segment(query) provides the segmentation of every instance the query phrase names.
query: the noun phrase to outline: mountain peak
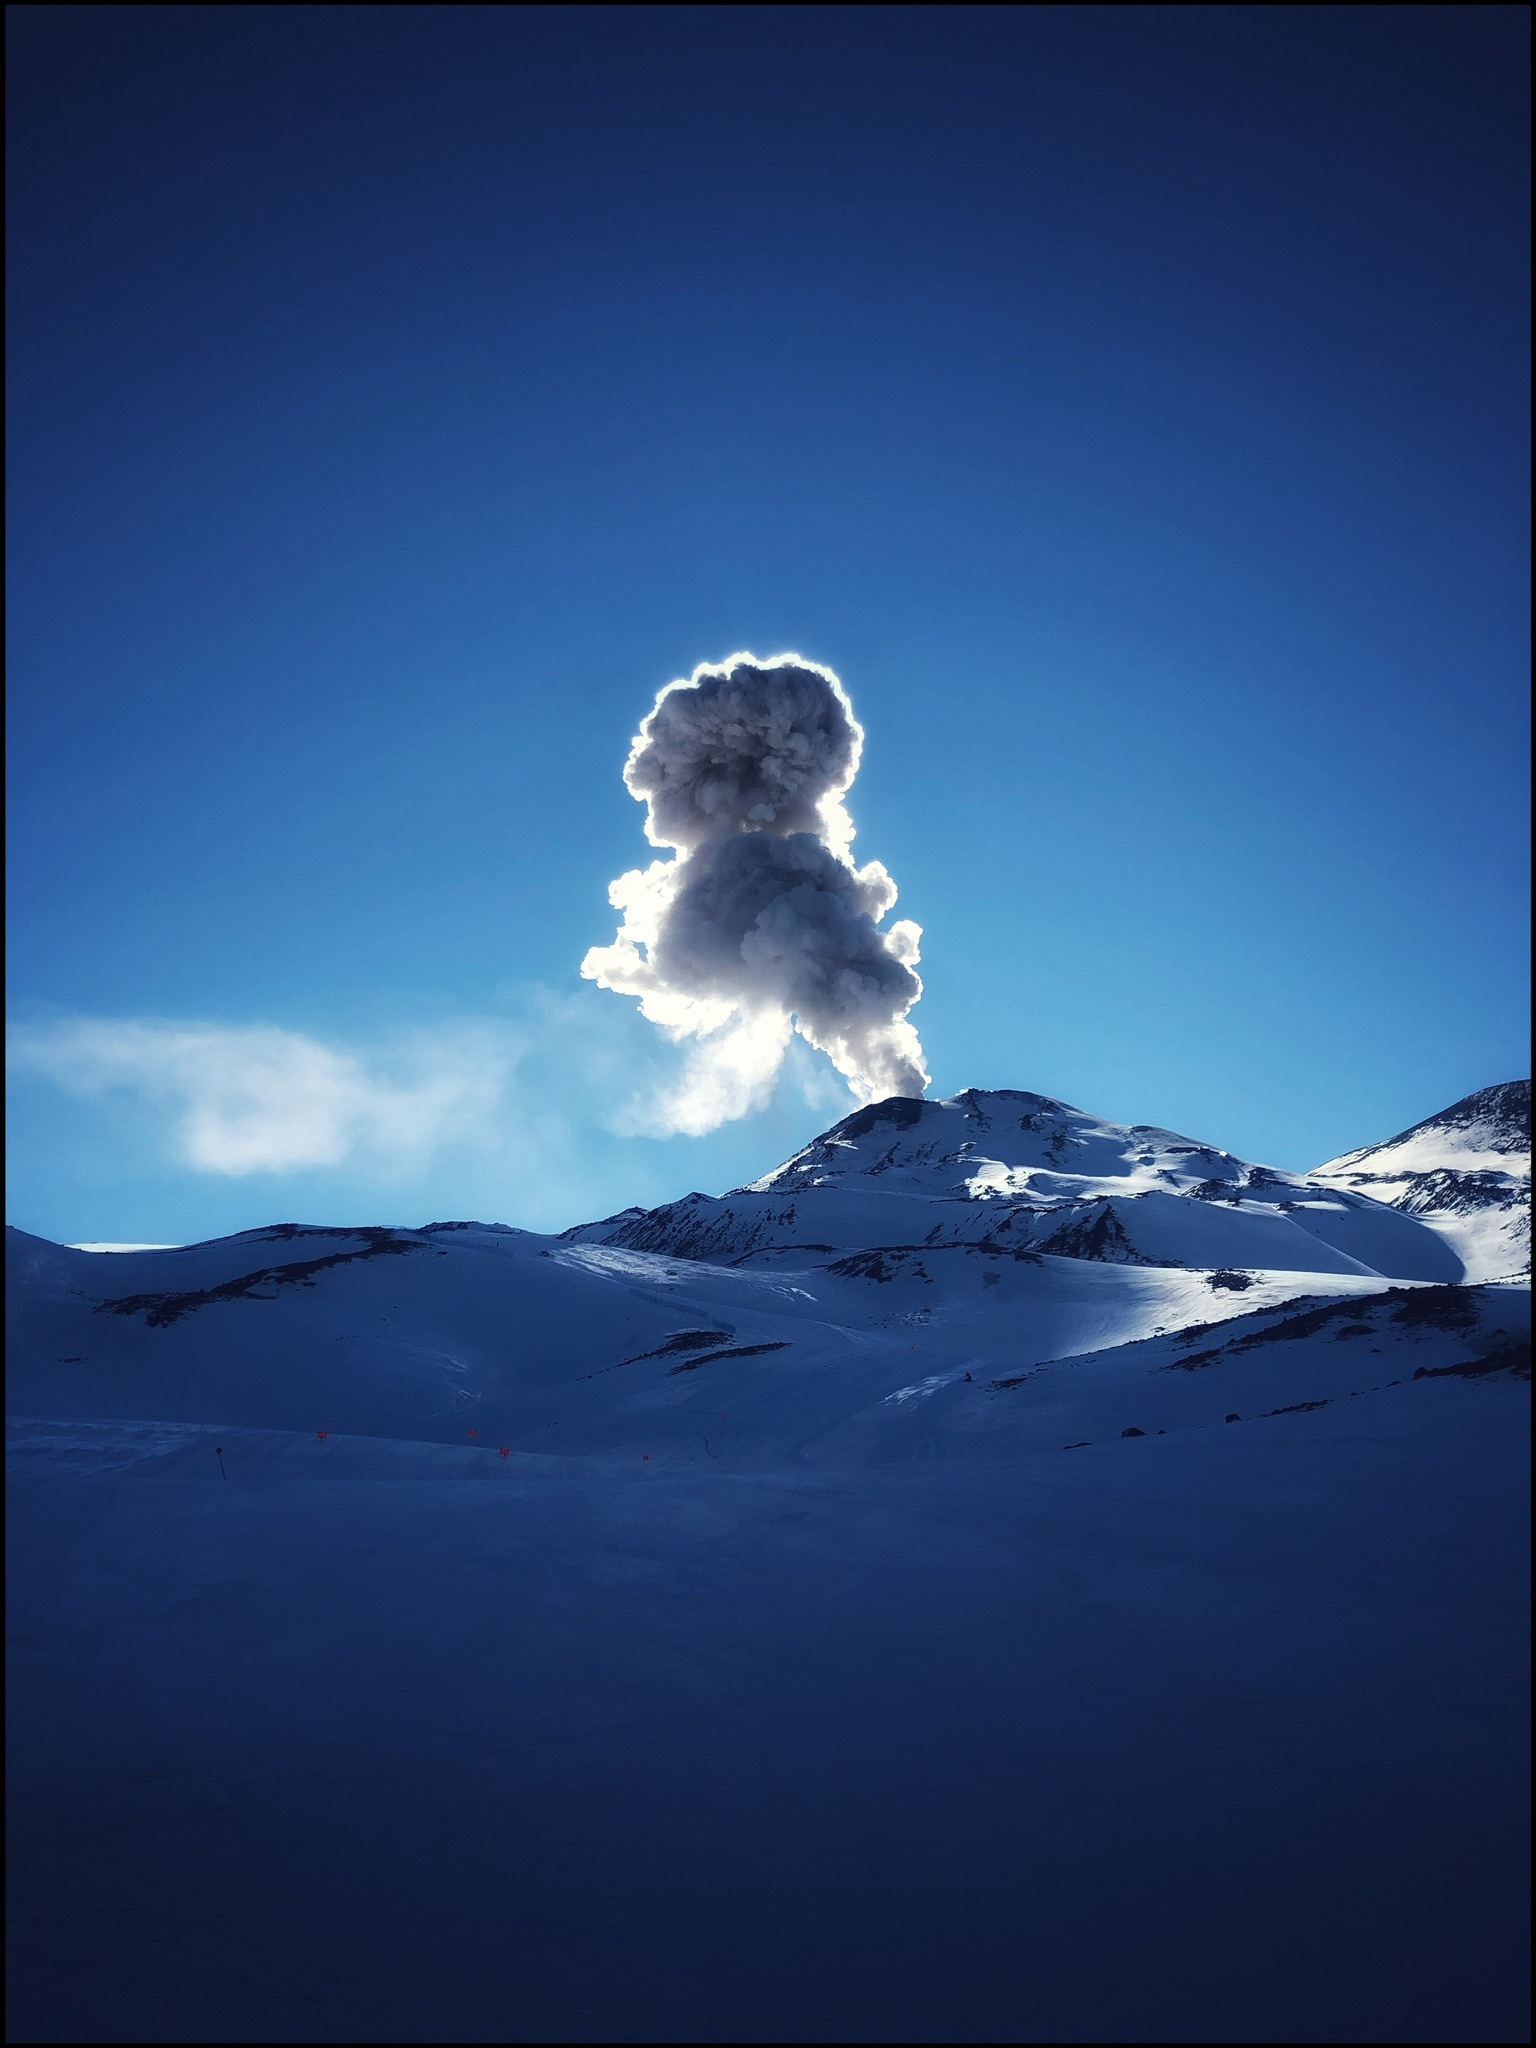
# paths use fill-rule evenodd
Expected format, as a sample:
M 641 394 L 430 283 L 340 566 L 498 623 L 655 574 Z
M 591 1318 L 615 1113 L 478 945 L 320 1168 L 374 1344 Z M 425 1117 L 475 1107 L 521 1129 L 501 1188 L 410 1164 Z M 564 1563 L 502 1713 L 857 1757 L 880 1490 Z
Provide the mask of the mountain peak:
M 943 1101 L 897 1096 L 889 1097 L 851 1113 L 812 1143 L 856 1142 L 883 1125 L 899 1132 L 913 1129 L 925 1120 L 959 1109 L 965 1119 L 988 1129 L 997 1119 L 1023 1119 L 1022 1128 L 1031 1128 L 1031 1120 L 1044 1116 L 1074 1117 L 1083 1114 L 1064 1102 L 1028 1091 L 1007 1089 L 986 1090 L 971 1088 Z
M 1391 1137 L 1340 1156 L 1313 1170 L 1319 1174 L 1331 1174 L 1369 1162 L 1379 1168 L 1387 1164 L 1424 1169 L 1456 1164 L 1466 1170 L 1482 1165 L 1492 1170 L 1515 1163 L 1531 1150 L 1531 1082 L 1526 1078 L 1480 1089 Z
M 1348 1153 L 1313 1170 L 1312 1178 L 1360 1193 L 1429 1220 L 1458 1249 L 1470 1279 L 1515 1277 L 1529 1272 L 1530 1122 L 1530 1082 L 1527 1078 L 1478 1090 L 1389 1139 Z
M 839 1121 L 788 1160 L 734 1194 L 788 1193 L 880 1176 L 885 1190 L 912 1185 L 914 1174 L 924 1192 L 972 1196 L 980 1191 L 969 1184 L 982 1161 L 973 1157 L 983 1144 L 989 1159 L 1005 1177 L 1029 1169 L 1059 1168 L 1068 1154 L 1108 1143 L 1121 1152 L 1130 1135 L 1055 1099 L 1028 1091 L 969 1089 L 940 1101 L 896 1096 L 865 1106 Z
M 1495 1085 L 1473 1092 L 1387 1143 L 1395 1144 L 1421 1130 L 1476 1132 L 1480 1141 L 1493 1150 L 1514 1152 L 1531 1150 L 1531 1080 L 1523 1079 Z
M 1370 1199 L 1242 1160 L 1224 1150 L 1151 1125 L 1121 1126 L 1034 1091 L 972 1088 L 943 1101 L 894 1096 L 852 1112 L 760 1179 L 714 1200 L 695 1196 L 628 1219 L 573 1228 L 564 1241 L 730 1266 L 831 1253 L 916 1258 L 963 1252 L 979 1261 L 1054 1258 L 1172 1268 L 1324 1272 L 1450 1281 L 1462 1275 L 1458 1258 L 1433 1230 Z

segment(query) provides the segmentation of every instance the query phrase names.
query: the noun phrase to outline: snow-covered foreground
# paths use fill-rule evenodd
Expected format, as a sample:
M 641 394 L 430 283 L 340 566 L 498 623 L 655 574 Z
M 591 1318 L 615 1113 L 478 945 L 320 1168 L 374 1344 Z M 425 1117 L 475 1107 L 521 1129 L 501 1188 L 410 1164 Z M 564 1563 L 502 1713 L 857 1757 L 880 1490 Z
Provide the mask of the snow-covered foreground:
M 1518 2040 L 1524 2026 L 1523 1385 L 1426 1379 L 1317 1412 L 1009 1460 L 726 1474 L 365 1439 L 159 1425 L 21 1423 L 11 1433 L 14 2039 L 551 2039 Z
M 1402 1209 L 1317 1177 L 1275 1176 L 1170 1134 L 1107 1126 L 1034 1096 L 861 1111 L 755 1188 L 545 1238 L 492 1226 L 259 1231 L 197 1247 L 92 1254 L 9 1232 L 11 2038 L 37 2040 L 1518 2040 L 1526 2037 L 1529 1287 L 1478 1283 L 1441 1225 L 1498 1173 L 1500 1214 L 1517 1218 L 1529 1170 L 1505 1116 L 1496 1168 L 1453 1151 L 1489 1117 L 1462 1104 L 1420 1129 Z

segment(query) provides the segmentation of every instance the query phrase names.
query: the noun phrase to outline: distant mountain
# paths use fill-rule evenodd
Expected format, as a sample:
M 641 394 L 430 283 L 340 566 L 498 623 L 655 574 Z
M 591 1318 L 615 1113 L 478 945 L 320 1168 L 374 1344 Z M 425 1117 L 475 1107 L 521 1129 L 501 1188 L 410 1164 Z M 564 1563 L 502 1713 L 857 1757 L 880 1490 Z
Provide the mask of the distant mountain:
M 1531 1081 L 1519 1080 L 1479 1090 L 1392 1138 L 1351 1152 L 1314 1169 L 1309 1179 L 1372 1197 L 1430 1225 L 1460 1254 L 1468 1280 L 1479 1281 L 1530 1275 Z
M 969 1090 L 944 1103 L 894 1098 L 849 1115 L 782 1166 L 718 1199 L 697 1193 L 650 1211 L 634 1210 L 565 1232 L 564 1239 L 715 1263 L 770 1263 L 816 1251 L 910 1261 L 965 1250 L 1024 1259 L 1046 1255 L 1142 1266 L 1328 1273 L 1446 1282 L 1463 1279 L 1462 1259 L 1435 1227 L 1361 1189 L 1251 1164 L 1220 1148 L 1155 1127 L 1108 1124 L 1060 1101 L 1028 1092 Z

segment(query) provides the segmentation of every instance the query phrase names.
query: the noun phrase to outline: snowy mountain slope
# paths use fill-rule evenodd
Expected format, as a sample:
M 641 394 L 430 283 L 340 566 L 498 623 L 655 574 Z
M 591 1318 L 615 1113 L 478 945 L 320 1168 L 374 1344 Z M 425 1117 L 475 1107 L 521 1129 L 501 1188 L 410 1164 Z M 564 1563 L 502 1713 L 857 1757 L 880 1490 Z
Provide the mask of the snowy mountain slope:
M 1523 1287 L 1396 1287 L 1335 1300 L 1303 1297 L 1234 1318 L 1058 1360 L 990 1378 L 953 1369 L 909 1383 L 808 1446 L 810 1457 L 893 1459 L 1002 1457 L 1250 1424 L 1310 1413 L 1420 1383 L 1530 1377 L 1530 1294 Z
M 1269 1171 L 1166 1133 L 1108 1125 L 1036 1096 L 973 1091 L 949 1104 L 883 1103 L 849 1118 L 753 1187 L 546 1237 L 493 1225 L 338 1230 L 285 1224 L 187 1248 L 91 1254 L 8 1232 L 8 1373 L 13 1414 L 141 1417 L 455 1441 L 475 1430 L 519 1450 L 672 1452 L 759 1463 L 790 1455 L 923 1379 L 970 1372 L 972 1383 L 1309 1298 L 1373 1295 L 1393 1279 L 1440 1287 L 1462 1267 L 1430 1225 L 1354 1191 Z
M 1458 1253 L 1471 1281 L 1530 1274 L 1531 1089 L 1529 1079 L 1480 1090 L 1389 1140 L 1351 1152 L 1314 1169 L 1308 1179 L 1373 1197 L 1430 1224 Z
M 695 1194 L 651 1212 L 630 1212 L 566 1232 L 566 1239 L 717 1262 L 766 1261 L 809 1250 L 905 1250 L 960 1246 L 1025 1258 L 1042 1253 L 1121 1264 L 1216 1269 L 1230 1266 L 1449 1282 L 1463 1278 L 1460 1260 L 1433 1228 L 1350 1188 L 1249 1164 L 1228 1153 L 1152 1127 L 1112 1125 L 1051 1099 L 1021 1092 L 971 1090 L 945 1103 L 894 1098 L 854 1113 L 758 1182 L 717 1199 Z
M 545 1445 L 541 1431 L 603 1400 L 604 1388 L 591 1378 L 690 1332 L 711 1349 L 778 1334 L 776 1320 L 757 1303 L 779 1298 L 772 1285 L 736 1289 L 746 1300 L 727 1323 L 673 1300 L 655 1278 L 637 1283 L 542 1256 L 548 1242 L 511 1229 L 357 1232 L 285 1227 L 184 1250 L 104 1256 L 73 1252 L 10 1232 L 9 1399 L 12 1412 L 156 1417 L 461 1441 L 471 1427 Z
M 916 1256 L 809 1257 L 803 1266 L 730 1267 L 487 1229 L 352 1232 L 286 1227 L 177 1251 L 90 1255 L 8 1232 L 8 1405 L 13 1414 L 177 1420 L 465 1442 L 470 1430 L 521 1451 L 686 1453 L 758 1464 L 797 1454 L 822 1433 L 926 1374 L 969 1371 L 985 1379 L 1169 1330 L 1218 1322 L 1296 1297 L 1296 1273 L 1205 1273 L 1040 1255 L 1027 1261 L 960 1246 Z M 1320 1274 L 1306 1284 L 1336 1298 L 1370 1297 L 1385 1284 L 1362 1276 Z

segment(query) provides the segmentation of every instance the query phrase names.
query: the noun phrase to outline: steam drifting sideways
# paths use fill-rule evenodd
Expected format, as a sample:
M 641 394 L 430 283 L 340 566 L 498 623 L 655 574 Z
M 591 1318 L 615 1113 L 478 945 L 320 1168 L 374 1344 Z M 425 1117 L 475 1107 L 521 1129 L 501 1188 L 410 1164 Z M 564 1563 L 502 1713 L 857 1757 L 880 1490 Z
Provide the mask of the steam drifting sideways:
M 923 991 L 916 971 L 921 929 L 908 919 L 880 928 L 898 893 L 883 864 L 854 865 L 850 850 L 855 828 L 842 801 L 858 770 L 864 733 L 834 672 L 792 653 L 766 659 L 740 652 L 665 687 L 636 736 L 623 774 L 627 788 L 647 806 L 646 837 L 674 856 L 620 876 L 608 893 L 624 919 L 613 944 L 589 950 L 580 971 L 603 987 L 638 997 L 642 1013 L 675 1040 L 696 1039 L 681 1083 L 643 1119 L 651 1129 L 700 1133 L 763 1104 L 772 1088 L 794 1030 L 827 1054 L 861 1100 L 922 1093 L 929 1082 L 917 1033 L 906 1016 Z

